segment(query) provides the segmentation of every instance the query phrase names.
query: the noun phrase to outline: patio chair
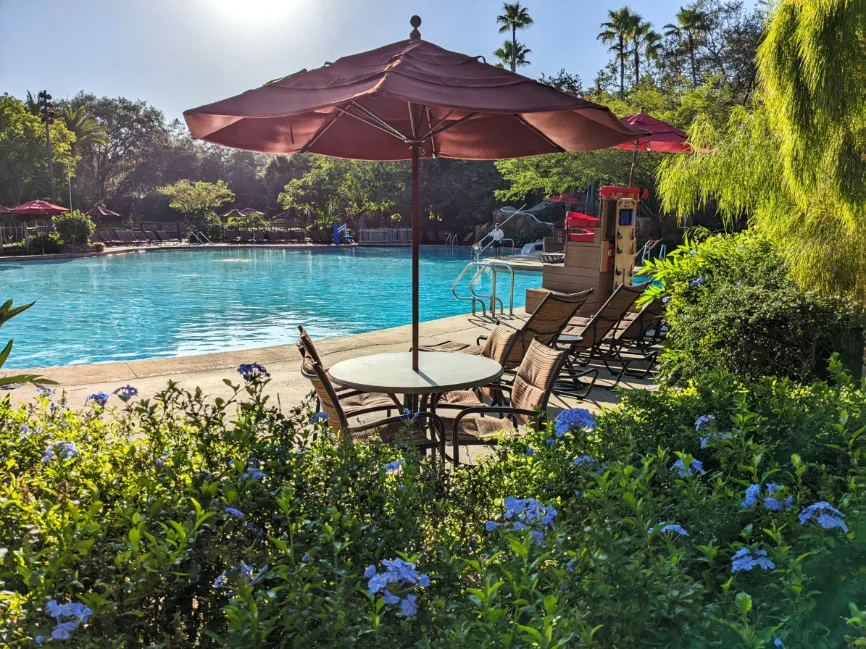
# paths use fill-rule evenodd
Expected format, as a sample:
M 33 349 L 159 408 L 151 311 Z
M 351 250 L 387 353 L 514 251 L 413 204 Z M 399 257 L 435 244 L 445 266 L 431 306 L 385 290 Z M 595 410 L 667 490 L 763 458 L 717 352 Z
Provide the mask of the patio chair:
M 507 371 L 519 366 L 531 342 L 536 339 L 546 345 L 553 345 L 575 314 L 591 296 L 593 288 L 579 293 L 569 294 L 549 291 L 535 310 L 519 330 L 511 330 L 498 323 L 489 336 L 482 336 L 477 339 L 475 345 L 450 341 L 419 347 L 423 351 L 432 351 L 455 352 L 486 356 L 500 362 Z
M 153 231 L 143 231 L 143 233 L 149 243 L 155 245 L 159 243 L 159 241 Z
M 335 392 L 345 411 L 350 412 L 350 417 L 385 408 L 390 415 L 390 409 L 396 409 L 398 413 L 402 411 L 402 405 L 399 399 L 394 395 L 358 391 L 351 388 L 334 388 Z M 299 332 L 298 347 L 302 357 L 309 356 L 322 367 L 327 369 L 321 359 L 310 336 L 302 325 L 298 325 Z
M 642 307 L 637 314 L 629 314 L 630 318 L 624 318 L 617 328 L 606 336 L 601 347 L 601 358 L 609 372 L 617 374 L 616 380 L 611 389 L 617 386 L 625 374 L 641 379 L 646 378 L 652 371 L 658 360 L 659 350 L 655 346 L 663 338 L 662 328 L 665 306 L 660 300 L 653 300 Z M 631 370 L 631 364 L 646 362 L 648 367 L 640 371 Z M 616 372 L 610 367 L 615 363 L 621 367 Z
M 455 465 L 459 464 L 459 449 L 461 445 L 495 445 L 502 434 L 511 435 L 520 435 L 519 426 L 538 422 L 546 416 L 546 408 L 555 383 L 568 356 L 568 350 L 553 349 L 534 339 L 530 344 L 510 386 L 502 385 L 498 388 L 510 395 L 508 405 L 484 405 L 465 408 L 446 404 L 437 407 L 441 409 L 460 409 L 454 418 L 442 417 L 443 424 L 450 433 L 449 437 L 453 448 L 453 461 Z
M 425 412 L 419 413 L 410 419 L 404 416 L 387 417 L 372 421 L 350 423 L 350 419 L 361 413 L 347 411 L 332 384 L 324 368 L 310 354 L 305 354 L 301 369 L 302 375 L 310 380 L 319 399 L 322 408 L 328 415 L 328 425 L 340 439 L 344 435 L 349 435 L 354 443 L 366 443 L 378 440 L 387 443 L 404 442 L 412 444 L 426 453 L 429 450 L 445 459 L 445 431 L 441 419 L 433 413 Z M 384 411 L 385 407 L 366 409 L 365 413 Z
M 157 242 L 161 244 L 167 243 L 171 240 L 168 236 L 159 230 L 152 231 L 154 235 L 155 235 Z
M 619 285 L 613 293 L 596 313 L 588 320 L 581 318 L 573 319 L 563 332 L 564 336 L 580 336 L 581 340 L 568 340 L 561 337 L 557 340 L 558 345 L 568 350 L 568 359 L 563 369 L 563 375 L 556 386 L 556 392 L 579 398 L 585 398 L 593 388 L 598 377 L 598 368 L 581 370 L 577 367 L 586 367 L 592 360 L 604 356 L 601 346 L 607 337 L 615 334 L 633 304 L 644 291 L 644 287 Z M 579 379 L 593 375 L 589 384 L 582 383 Z

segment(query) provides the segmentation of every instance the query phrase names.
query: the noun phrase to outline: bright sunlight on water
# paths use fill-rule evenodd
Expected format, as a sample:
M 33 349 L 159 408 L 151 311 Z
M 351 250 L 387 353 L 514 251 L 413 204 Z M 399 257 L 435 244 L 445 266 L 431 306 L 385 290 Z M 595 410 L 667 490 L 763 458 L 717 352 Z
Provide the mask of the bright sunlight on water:
M 410 249 L 356 248 L 320 249 L 257 249 L 247 248 L 137 253 L 83 259 L 0 263 L 3 301 L 12 297 L 16 305 L 36 301 L 34 306 L 5 325 L 0 333 L 2 341 L 14 338 L 14 349 L 5 367 L 34 367 L 179 356 L 293 343 L 297 338 L 297 324 L 303 324 L 314 338 L 344 336 L 407 324 L 411 321 Z M 452 298 L 451 284 L 469 259 L 468 251 L 422 248 L 420 309 L 422 322 L 469 312 L 471 303 Z M 541 286 L 541 272 L 516 273 L 515 307 L 524 305 L 526 288 Z M 497 292 L 507 305 L 508 281 L 502 282 Z

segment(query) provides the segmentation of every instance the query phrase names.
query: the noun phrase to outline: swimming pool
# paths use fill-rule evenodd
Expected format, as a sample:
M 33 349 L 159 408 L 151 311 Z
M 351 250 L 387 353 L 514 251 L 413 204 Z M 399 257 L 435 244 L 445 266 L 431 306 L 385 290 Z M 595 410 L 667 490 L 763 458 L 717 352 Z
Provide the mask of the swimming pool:
M 314 338 L 342 336 L 407 324 L 411 321 L 411 255 L 409 249 L 358 248 L 277 249 L 257 248 L 211 248 L 191 251 L 155 251 L 80 259 L 0 263 L 0 300 L 13 299 L 16 305 L 36 301 L 35 305 L 0 328 L 0 343 L 14 337 L 14 349 L 4 368 L 15 368 L 171 357 L 293 343 L 297 337 L 297 324 L 304 324 Z M 424 247 L 420 256 L 420 311 L 422 322 L 472 311 L 470 303 L 452 298 L 451 284 L 470 258 L 467 251 Z M 541 272 L 515 273 L 515 307 L 524 305 L 526 288 L 541 286 Z M 507 282 L 497 291 L 507 303 Z

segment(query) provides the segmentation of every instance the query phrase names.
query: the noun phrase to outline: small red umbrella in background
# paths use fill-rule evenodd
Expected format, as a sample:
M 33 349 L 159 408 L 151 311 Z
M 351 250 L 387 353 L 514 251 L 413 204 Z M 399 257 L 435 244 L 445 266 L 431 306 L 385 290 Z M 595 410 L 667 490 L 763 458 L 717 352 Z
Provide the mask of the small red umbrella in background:
M 419 158 L 441 158 L 489 160 L 562 152 L 604 149 L 649 134 L 619 121 L 609 109 L 484 62 L 475 57 L 449 51 L 421 39 L 419 17 L 412 16 L 410 39 L 344 58 L 314 70 L 304 70 L 233 97 L 183 112 L 192 137 L 221 145 L 267 153 L 313 153 L 355 160 L 412 160 L 412 370 L 418 370 L 419 310 L 418 306 L 419 210 Z
M 636 160 L 637 150 L 670 153 L 686 153 L 692 150 L 687 141 L 687 133 L 667 123 L 640 112 L 640 113 L 622 118 L 621 121 L 633 127 L 646 131 L 650 134 L 628 143 L 619 144 L 611 148 L 633 150 L 633 155 L 628 184 L 631 187 Z
M 9 210 L 9 213 L 21 215 L 36 216 L 49 216 L 56 215 L 68 212 L 68 208 L 60 206 L 41 200 L 34 200 L 18 206 Z
M 568 193 L 546 198 L 543 200 L 550 203 L 579 204 L 584 203 L 584 199 L 579 199 Z

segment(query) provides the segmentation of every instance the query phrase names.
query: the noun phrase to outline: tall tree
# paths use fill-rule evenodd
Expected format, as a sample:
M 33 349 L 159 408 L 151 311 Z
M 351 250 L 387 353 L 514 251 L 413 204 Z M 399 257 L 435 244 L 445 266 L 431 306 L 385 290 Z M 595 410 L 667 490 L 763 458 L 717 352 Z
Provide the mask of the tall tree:
M 690 7 L 681 7 L 676 16 L 676 24 L 668 24 L 664 26 L 666 35 L 675 37 L 684 43 L 689 56 L 692 82 L 692 89 L 697 88 L 697 67 L 695 53 L 698 45 L 704 33 L 710 29 L 709 15 L 695 6 Z
M 520 65 L 519 58 L 516 54 L 520 51 L 518 45 L 516 37 L 517 31 L 531 26 L 534 22 L 530 16 L 527 9 L 521 6 L 519 1 L 514 3 L 504 3 L 503 8 L 503 13 L 497 17 L 497 22 L 500 26 L 499 33 L 504 33 L 511 32 L 512 38 L 510 42 L 512 55 L 510 61 L 511 72 L 516 72 L 517 66 Z M 524 55 L 531 50 L 525 49 Z M 507 52 L 507 46 L 501 49 Z
M 660 43 L 661 37 L 652 29 L 652 25 L 644 20 L 639 16 L 635 16 L 633 28 L 629 36 L 631 42 L 634 70 L 634 84 L 640 83 L 640 63 L 642 54 L 648 58 L 655 58 L 660 48 Z
M 108 137 L 105 131 L 96 119 L 87 113 L 86 107 L 82 105 L 75 107 L 66 104 L 61 111 L 60 116 L 68 130 L 75 134 L 75 141 L 74 150 L 78 151 L 82 147 L 108 145 Z
M 214 209 L 234 199 L 234 195 L 225 182 L 221 180 L 213 183 L 199 181 L 195 182 L 184 179 L 173 184 L 158 188 L 159 193 L 169 197 L 171 208 L 192 219 L 194 223 L 200 226 L 209 222 L 214 215 Z
M 499 60 L 502 67 L 509 66 L 514 71 L 519 67 L 531 64 L 525 56 L 532 51 L 521 43 L 516 43 L 516 50 L 511 41 L 505 41 L 502 47 L 496 50 L 494 54 Z
M 700 152 L 666 159 L 659 174 L 666 208 L 684 215 L 712 200 L 729 220 L 747 214 L 752 225 L 772 238 L 790 265 L 792 276 L 803 286 L 828 292 L 852 293 L 866 303 L 866 171 L 866 63 L 863 38 L 866 31 L 866 5 L 866 1 L 779 0 L 758 57 L 759 91 L 753 110 L 736 109 L 727 128 L 717 129 L 703 125 L 690 131 L 690 139 Z
M 601 24 L 602 30 L 596 38 L 609 46 L 609 51 L 613 52 L 616 60 L 619 64 L 620 98 L 625 97 L 625 63 L 628 55 L 627 45 L 640 19 L 627 6 L 621 9 L 608 11 L 608 21 Z

